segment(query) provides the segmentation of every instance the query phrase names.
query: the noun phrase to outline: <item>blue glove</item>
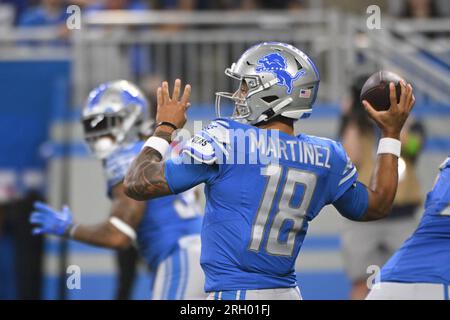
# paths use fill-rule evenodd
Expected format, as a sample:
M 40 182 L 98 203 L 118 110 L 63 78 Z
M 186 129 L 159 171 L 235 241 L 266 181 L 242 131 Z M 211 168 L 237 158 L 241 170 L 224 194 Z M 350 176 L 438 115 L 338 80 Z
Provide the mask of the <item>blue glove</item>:
M 31 215 L 30 219 L 30 223 L 38 225 L 37 227 L 33 229 L 32 234 L 36 235 L 44 233 L 62 236 L 66 232 L 67 228 L 71 225 L 73 221 L 73 217 L 70 209 L 66 206 L 63 207 L 62 211 L 57 211 L 53 209 L 45 204 L 40 202 L 35 202 L 34 207 L 35 211 Z

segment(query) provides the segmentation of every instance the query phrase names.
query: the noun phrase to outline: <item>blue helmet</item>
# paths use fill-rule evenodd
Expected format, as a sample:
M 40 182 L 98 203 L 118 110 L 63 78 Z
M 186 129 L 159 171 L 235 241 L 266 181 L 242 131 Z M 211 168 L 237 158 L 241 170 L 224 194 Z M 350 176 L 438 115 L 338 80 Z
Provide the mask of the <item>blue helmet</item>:
M 90 92 L 82 113 L 82 120 L 85 138 L 91 149 L 97 157 L 103 159 L 107 157 L 122 144 L 128 142 L 138 139 L 139 134 L 149 135 L 154 122 L 149 119 L 149 108 L 147 100 L 144 95 L 137 86 L 126 80 L 119 80 L 101 84 Z

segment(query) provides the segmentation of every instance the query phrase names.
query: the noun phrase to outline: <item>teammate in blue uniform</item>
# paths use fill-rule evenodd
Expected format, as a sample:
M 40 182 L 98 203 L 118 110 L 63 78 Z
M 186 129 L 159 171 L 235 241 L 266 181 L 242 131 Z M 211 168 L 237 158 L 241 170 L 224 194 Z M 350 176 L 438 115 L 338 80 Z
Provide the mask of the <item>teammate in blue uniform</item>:
M 388 261 L 381 270 L 380 282 L 373 287 L 367 298 L 368 299 L 422 299 L 449 300 L 450 276 L 450 156 L 440 165 L 440 172 L 433 188 L 427 195 L 424 214 L 418 227 L 412 235 Z
M 400 151 L 399 133 L 414 103 L 411 86 L 401 82 L 402 94 L 397 105 L 393 83 L 390 88 L 391 108 L 386 112 L 377 112 L 365 101 L 366 109 L 382 130 L 383 138 L 380 143 L 376 167 L 370 188 L 357 182 L 357 172 L 340 144 L 329 139 L 294 133 L 293 124 L 295 120 L 306 117 L 311 113 L 318 89 L 319 75 L 311 59 L 295 47 L 281 43 L 263 43 L 250 48 L 224 73 L 239 81 L 239 89 L 234 93 L 217 93 L 216 108 L 219 117 L 198 133 L 184 146 L 181 157 L 164 161 L 161 156 L 168 147 L 174 129 L 183 127 L 186 120 L 185 110 L 189 100 L 190 86 L 186 86 L 180 99 L 181 84 L 177 79 L 170 97 L 167 81 L 157 90 L 158 104 L 157 121 L 162 124 L 147 141 L 139 156 L 134 160 L 125 179 L 125 192 L 137 201 L 181 192 L 201 183 L 205 183 L 206 207 L 202 230 L 202 245 L 201 264 L 206 276 L 205 290 L 209 293 L 208 299 L 302 299 L 297 285 L 294 265 L 309 224 L 325 205 L 332 204 L 347 218 L 355 220 L 372 220 L 382 218 L 389 212 L 397 187 L 397 164 Z M 231 118 L 223 117 L 222 98 L 230 98 L 235 104 Z
M 112 210 L 110 218 L 106 221 L 94 226 L 73 223 L 70 209 L 64 208 L 62 212 L 58 212 L 42 203 L 36 203 L 30 222 L 38 225 L 34 230 L 35 234 L 45 233 L 71 237 L 72 239 L 99 246 L 114 248 L 125 248 L 135 243 L 150 268 L 154 284 L 152 294 L 153 299 L 204 299 L 203 285 L 204 276 L 199 264 L 200 250 L 200 232 L 202 217 L 197 209 L 195 196 L 193 190 L 144 202 L 139 202 L 127 197 L 123 191 L 123 180 L 129 165 L 139 152 L 143 144 L 139 136 L 148 134 L 152 129 L 148 115 L 148 106 L 145 98 L 136 86 L 126 81 L 115 81 L 101 85 L 92 91 L 83 112 L 83 123 L 86 140 L 97 157 L 101 159 L 106 173 L 108 195 L 112 201 Z

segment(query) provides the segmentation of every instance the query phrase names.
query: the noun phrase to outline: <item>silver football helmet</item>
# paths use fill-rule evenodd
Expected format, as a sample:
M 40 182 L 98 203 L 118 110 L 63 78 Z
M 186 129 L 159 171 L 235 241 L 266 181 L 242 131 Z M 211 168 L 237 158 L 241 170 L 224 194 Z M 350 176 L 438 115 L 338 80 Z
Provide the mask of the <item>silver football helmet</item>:
M 244 52 L 237 62 L 225 70 L 225 74 L 241 82 L 245 81 L 248 88 L 245 98 L 241 98 L 237 93 L 221 92 L 216 92 L 216 113 L 219 118 L 224 116 L 221 110 L 222 98 L 231 99 L 234 103 L 234 111 L 231 118 L 254 125 L 271 119 L 279 115 L 292 119 L 307 118 L 311 113 L 313 104 L 316 98 L 320 80 L 318 72 L 312 60 L 303 52 L 291 45 L 277 42 L 266 42 L 254 46 Z
M 147 99 L 137 86 L 126 80 L 119 80 L 117 81 L 103 83 L 91 91 L 82 112 L 82 122 L 86 141 L 89 145 L 91 150 L 98 158 L 103 159 L 107 157 L 115 151 L 121 144 L 139 139 L 139 134 L 145 135 L 149 135 L 152 130 L 154 122 L 148 116 L 149 112 Z

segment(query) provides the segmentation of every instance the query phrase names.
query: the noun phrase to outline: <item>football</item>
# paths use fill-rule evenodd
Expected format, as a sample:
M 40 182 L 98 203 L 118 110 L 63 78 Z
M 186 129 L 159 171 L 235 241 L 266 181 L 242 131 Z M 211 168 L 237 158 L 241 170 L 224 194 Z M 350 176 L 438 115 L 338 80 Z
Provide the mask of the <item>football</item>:
M 399 81 L 403 79 L 400 76 L 392 72 L 386 71 L 378 71 L 370 76 L 363 85 L 360 96 L 360 101 L 366 100 L 378 111 L 383 111 L 389 109 L 390 105 L 389 92 L 389 83 L 392 82 L 395 84 L 396 88 L 397 103 L 400 100 L 401 88 Z

